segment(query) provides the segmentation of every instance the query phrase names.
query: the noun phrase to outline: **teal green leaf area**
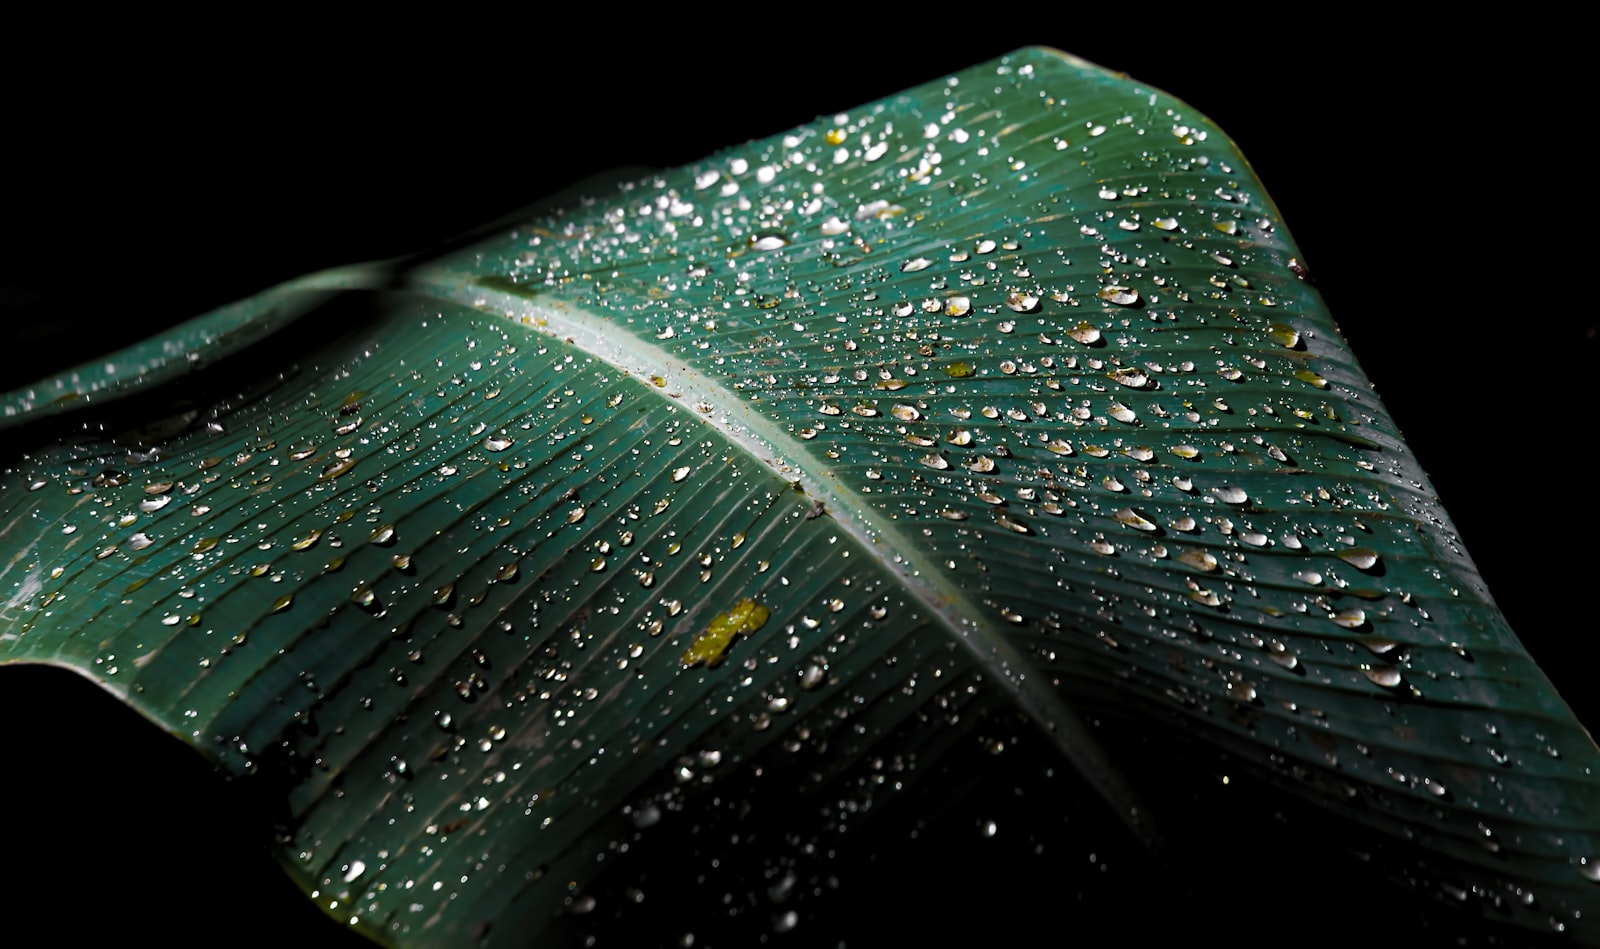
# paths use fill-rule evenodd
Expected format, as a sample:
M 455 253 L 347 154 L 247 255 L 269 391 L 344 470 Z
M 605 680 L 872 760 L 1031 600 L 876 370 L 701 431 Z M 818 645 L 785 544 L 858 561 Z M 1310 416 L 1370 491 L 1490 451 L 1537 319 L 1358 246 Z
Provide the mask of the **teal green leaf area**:
M 1106 736 L 1134 732 L 1215 761 L 1372 848 L 1408 854 L 1393 874 L 1410 893 L 1516 929 L 1600 941 L 1600 751 L 1492 605 L 1432 490 L 1310 285 L 1277 210 L 1225 134 L 1179 100 L 1055 51 L 1028 50 L 691 165 L 549 203 L 479 242 L 408 261 L 308 276 L 0 400 L 0 423 L 28 449 L 0 485 L 0 662 L 54 663 L 83 673 L 228 772 L 272 793 L 284 867 L 329 915 L 387 944 L 449 946 L 579 942 L 590 920 L 627 918 L 638 867 L 687 859 L 668 825 L 700 821 L 731 850 L 751 815 L 780 814 L 774 852 L 836 837 L 893 804 L 993 716 L 1021 712 L 1137 839 L 1155 850 L 1193 815 L 1147 805 L 1138 750 Z M 732 913 L 711 894 L 684 916 Z

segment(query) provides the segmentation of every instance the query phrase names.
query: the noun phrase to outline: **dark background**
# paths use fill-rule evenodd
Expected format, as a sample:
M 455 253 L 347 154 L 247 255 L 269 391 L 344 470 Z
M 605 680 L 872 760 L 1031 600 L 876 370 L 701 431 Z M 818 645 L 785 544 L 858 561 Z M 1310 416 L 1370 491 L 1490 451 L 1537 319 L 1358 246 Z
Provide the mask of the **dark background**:
M 597 14 L 574 26 L 484 22 L 419 27 L 402 35 L 250 29 L 183 46 L 148 22 L 112 26 L 97 39 L 13 35 L 3 75 L 5 188 L 0 193 L 0 389 L 145 336 L 167 325 L 312 269 L 426 248 L 592 172 L 621 165 L 669 166 L 871 100 L 1032 42 L 1056 46 L 1174 92 L 1233 135 L 1281 209 L 1333 313 L 1438 490 L 1512 625 L 1591 728 L 1600 720 L 1589 671 L 1593 667 L 1596 497 L 1588 460 L 1600 321 L 1586 295 L 1590 251 L 1570 236 L 1588 207 L 1572 193 L 1557 54 L 1531 29 L 1454 24 L 1456 32 L 1305 18 L 1250 25 L 1214 17 L 1169 23 L 1159 35 L 1108 18 L 1005 28 L 909 27 L 921 15 L 907 7 L 869 25 L 831 28 L 820 8 L 791 23 L 707 25 L 686 8 L 619 35 Z M 9 907 L 0 935 L 29 918 L 79 936 L 159 932 L 182 943 L 238 935 L 321 941 L 328 931 L 263 855 L 259 827 L 239 821 L 205 765 L 72 676 L 47 670 L 7 670 L 0 678 L 0 711 L 10 749 L 0 760 L 0 819 L 14 823 L 1 874 Z M 968 873 L 995 855 L 954 854 Z

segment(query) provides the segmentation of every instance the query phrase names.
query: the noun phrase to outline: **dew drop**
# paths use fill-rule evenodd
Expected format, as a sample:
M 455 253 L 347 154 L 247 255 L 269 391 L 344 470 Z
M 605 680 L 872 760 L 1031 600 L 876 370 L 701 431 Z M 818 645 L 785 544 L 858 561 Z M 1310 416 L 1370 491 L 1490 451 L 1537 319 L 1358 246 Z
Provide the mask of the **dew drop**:
M 1087 322 L 1080 322 L 1067 331 L 1068 335 L 1076 341 L 1085 345 L 1092 345 L 1100 341 L 1102 337 L 1101 330 Z
M 1249 500 L 1247 493 L 1241 488 L 1230 486 L 1221 486 L 1210 490 L 1211 494 L 1225 503 L 1236 505 L 1243 505 Z
M 1130 388 L 1144 388 L 1149 382 L 1149 377 L 1146 372 L 1135 367 L 1122 367 L 1108 373 L 1108 377 L 1114 382 Z
M 1371 571 L 1378 565 L 1380 558 L 1377 552 L 1364 548 L 1350 548 L 1337 552 L 1338 558 L 1363 571 Z
M 1118 509 L 1114 514 L 1114 519 L 1125 526 L 1142 531 L 1152 532 L 1158 530 L 1157 525 L 1131 508 Z
M 1280 323 L 1272 323 L 1267 331 L 1272 338 L 1286 348 L 1294 349 L 1299 346 L 1301 338 L 1300 333 L 1294 327 Z
M 1382 665 L 1363 664 L 1361 668 L 1366 677 L 1376 684 L 1386 688 L 1397 688 L 1402 684 L 1403 678 L 1399 670 L 1392 666 Z
M 1346 628 L 1355 629 L 1362 627 L 1366 621 L 1365 612 L 1359 608 L 1351 608 L 1331 614 L 1330 619 L 1338 625 Z
M 1006 304 L 1011 310 L 1020 313 L 1026 313 L 1031 312 L 1038 308 L 1039 302 L 1037 296 L 1019 291 L 1012 291 L 1007 295 Z

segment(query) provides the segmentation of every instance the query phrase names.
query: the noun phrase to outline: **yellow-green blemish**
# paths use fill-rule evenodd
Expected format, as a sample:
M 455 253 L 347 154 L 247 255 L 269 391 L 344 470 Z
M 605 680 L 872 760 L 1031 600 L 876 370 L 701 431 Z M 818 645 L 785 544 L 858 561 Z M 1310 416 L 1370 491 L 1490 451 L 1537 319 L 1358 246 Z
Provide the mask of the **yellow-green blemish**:
M 747 598 L 740 601 L 728 611 L 717 616 L 693 642 L 680 659 L 682 666 L 687 667 L 703 662 L 714 665 L 720 660 L 736 636 L 749 634 L 763 627 L 770 616 L 769 608 L 753 599 Z

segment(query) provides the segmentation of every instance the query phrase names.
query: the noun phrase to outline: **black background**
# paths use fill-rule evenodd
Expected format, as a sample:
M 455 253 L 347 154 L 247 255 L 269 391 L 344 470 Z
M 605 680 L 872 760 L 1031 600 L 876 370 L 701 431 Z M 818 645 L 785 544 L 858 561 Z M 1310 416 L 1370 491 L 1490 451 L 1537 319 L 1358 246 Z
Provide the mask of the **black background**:
M 150 334 L 167 325 L 312 269 L 426 248 L 592 172 L 622 165 L 669 166 L 880 97 L 1031 42 L 1057 46 L 1177 94 L 1217 121 L 1239 144 L 1283 212 L 1329 306 L 1436 487 L 1513 626 L 1591 729 L 1600 718 L 1589 681 L 1595 633 L 1593 532 L 1600 510 L 1588 471 L 1600 318 L 1590 303 L 1587 252 L 1570 227 L 1591 211 L 1568 186 L 1571 148 L 1555 54 L 1534 31 L 1455 23 L 1455 33 L 1293 15 L 1257 25 L 1199 16 L 1143 31 L 1109 16 L 1032 24 L 1002 10 L 969 12 L 1018 22 L 1004 27 L 915 22 L 934 17 L 905 7 L 858 25 L 834 27 L 820 8 L 761 25 L 737 12 L 679 10 L 619 33 L 598 13 L 567 24 L 481 21 L 329 33 L 318 27 L 216 31 L 198 43 L 179 42 L 156 23 L 107 24 L 98 38 L 13 35 L 5 69 L 0 304 L 4 388 Z M 10 749 L 0 761 L 0 818 L 11 823 L 3 934 L 26 918 L 94 939 L 147 932 L 199 943 L 231 934 L 321 942 L 330 932 L 263 855 L 260 827 L 236 819 L 206 766 L 67 673 L 10 669 L 0 676 L 0 712 Z M 951 858 L 970 873 L 993 855 L 961 853 Z

